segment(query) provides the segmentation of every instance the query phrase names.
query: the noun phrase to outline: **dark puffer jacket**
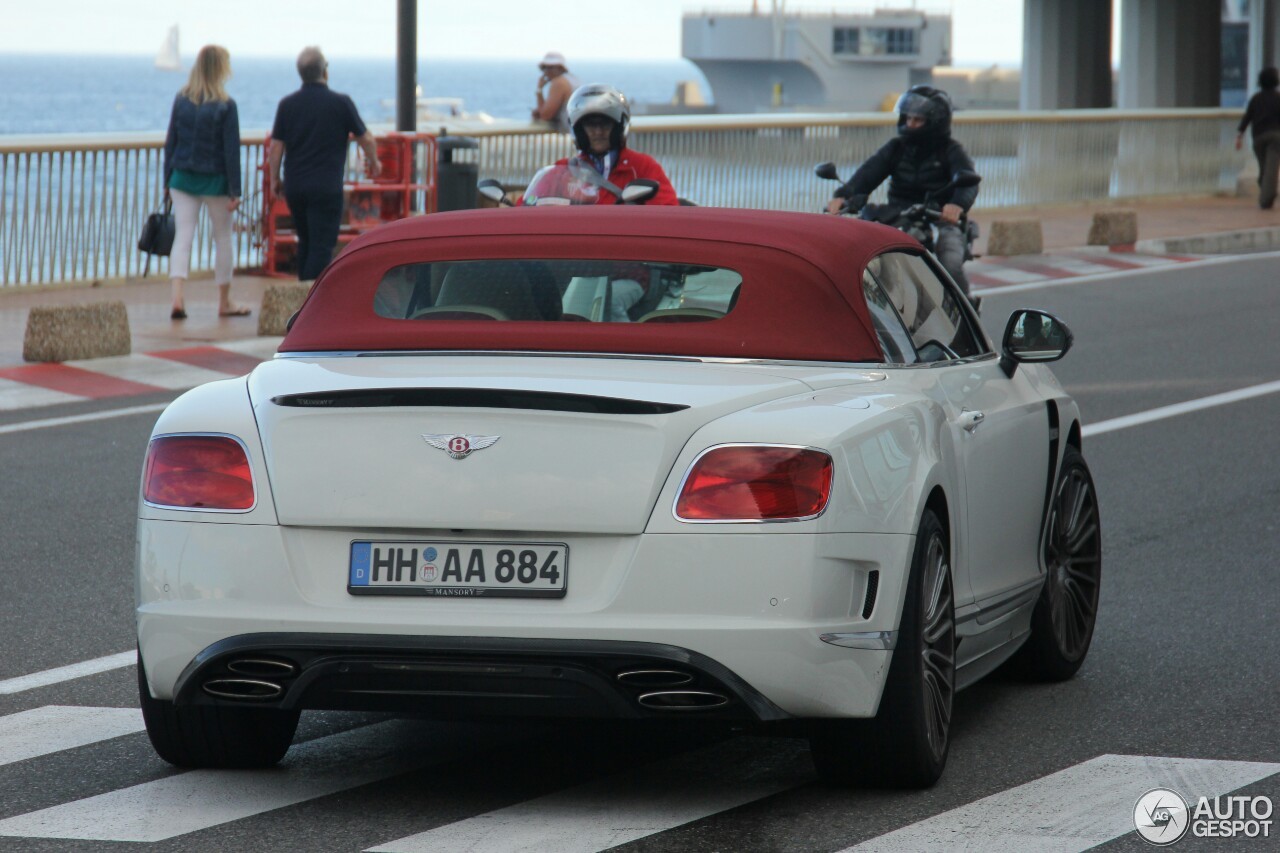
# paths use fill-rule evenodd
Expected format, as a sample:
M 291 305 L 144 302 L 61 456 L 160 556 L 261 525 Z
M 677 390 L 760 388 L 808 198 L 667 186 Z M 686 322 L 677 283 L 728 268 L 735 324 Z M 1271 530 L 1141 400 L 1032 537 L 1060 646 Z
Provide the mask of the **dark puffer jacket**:
M 175 168 L 206 175 L 226 175 L 229 195 L 238 198 L 241 193 L 240 138 L 237 106 L 232 98 L 224 102 L 208 101 L 198 105 L 179 93 L 174 101 L 165 144 L 164 171 L 166 187 Z
M 900 138 L 893 138 L 862 164 L 852 178 L 835 192 L 836 196 L 847 200 L 851 209 L 858 210 L 866 203 L 868 197 L 887 177 L 890 181 L 888 193 L 890 204 L 902 206 L 923 202 L 928 193 L 935 192 L 949 183 L 957 170 L 974 170 L 973 161 L 958 142 L 948 137 L 936 142 L 908 142 Z M 957 188 L 931 200 L 937 204 L 955 204 L 967 211 L 977 198 L 978 187 Z

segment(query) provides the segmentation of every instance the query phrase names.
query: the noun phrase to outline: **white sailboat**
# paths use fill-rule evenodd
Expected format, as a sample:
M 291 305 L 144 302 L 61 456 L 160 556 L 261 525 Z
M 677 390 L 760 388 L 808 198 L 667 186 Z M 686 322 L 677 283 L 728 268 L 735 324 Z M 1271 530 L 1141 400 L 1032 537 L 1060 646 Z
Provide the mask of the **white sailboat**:
M 175 71 L 180 70 L 181 66 L 179 50 L 179 27 L 175 24 L 169 28 L 165 39 L 155 59 L 155 68 L 164 71 Z

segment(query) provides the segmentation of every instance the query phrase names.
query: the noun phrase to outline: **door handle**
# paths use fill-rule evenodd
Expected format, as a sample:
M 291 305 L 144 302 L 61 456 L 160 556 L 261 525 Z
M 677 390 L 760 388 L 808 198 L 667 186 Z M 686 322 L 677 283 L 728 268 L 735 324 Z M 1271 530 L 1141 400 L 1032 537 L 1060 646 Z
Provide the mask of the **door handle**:
M 972 434 L 985 419 L 985 414 L 980 411 L 964 411 L 957 420 L 960 426 L 967 432 Z

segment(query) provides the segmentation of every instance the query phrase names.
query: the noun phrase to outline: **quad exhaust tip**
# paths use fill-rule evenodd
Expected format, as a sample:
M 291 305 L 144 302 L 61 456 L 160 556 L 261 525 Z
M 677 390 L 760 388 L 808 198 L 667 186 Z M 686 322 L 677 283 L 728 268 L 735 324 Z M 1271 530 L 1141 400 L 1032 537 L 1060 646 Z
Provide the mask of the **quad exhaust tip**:
M 619 682 L 632 686 L 644 688 L 674 687 L 690 683 L 693 679 L 693 674 L 684 671 L 660 669 L 625 670 L 616 676 Z
M 654 710 L 671 711 L 698 711 L 722 707 L 728 703 L 728 698 L 719 694 L 705 691 L 685 690 L 683 691 L 657 691 L 641 695 L 637 701 L 643 706 Z
M 268 658 L 239 658 L 226 663 L 226 668 L 232 673 L 253 678 L 289 678 L 297 673 L 298 668 L 294 663 L 283 660 Z
M 247 678 L 217 678 L 204 682 L 203 689 L 207 694 L 220 698 L 240 700 L 268 700 L 277 698 L 284 693 L 281 685 L 266 680 Z

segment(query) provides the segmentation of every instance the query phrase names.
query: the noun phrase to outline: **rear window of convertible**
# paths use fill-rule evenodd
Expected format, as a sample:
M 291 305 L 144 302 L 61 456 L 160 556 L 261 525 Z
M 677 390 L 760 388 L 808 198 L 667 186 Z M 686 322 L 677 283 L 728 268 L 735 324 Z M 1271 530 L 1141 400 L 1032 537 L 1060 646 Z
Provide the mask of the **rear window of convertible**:
M 666 262 L 614 260 L 533 260 L 506 259 L 418 263 L 394 267 L 384 275 L 374 295 L 374 312 L 381 317 L 406 320 L 511 321 L 625 323 L 676 323 L 713 321 L 733 311 L 743 278 L 731 269 Z

